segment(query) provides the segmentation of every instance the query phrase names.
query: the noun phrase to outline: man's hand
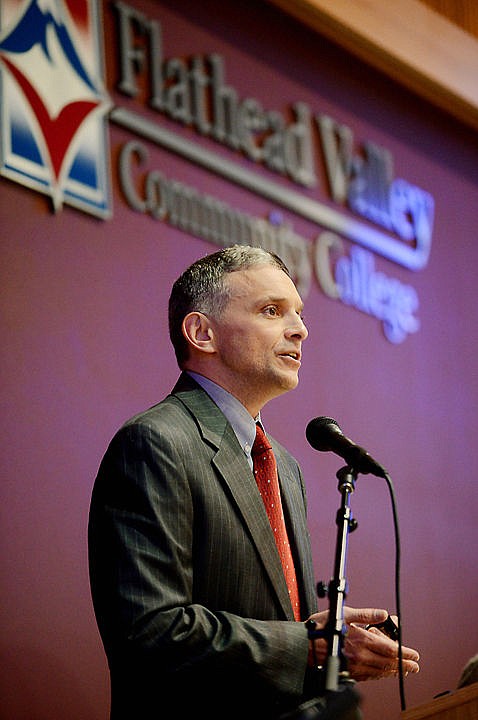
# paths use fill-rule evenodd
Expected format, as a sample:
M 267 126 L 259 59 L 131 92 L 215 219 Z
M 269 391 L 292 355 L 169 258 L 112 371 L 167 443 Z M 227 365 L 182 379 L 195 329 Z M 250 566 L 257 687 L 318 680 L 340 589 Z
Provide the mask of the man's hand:
M 379 623 L 385 620 L 389 614 L 386 610 L 369 608 L 359 609 L 344 607 L 344 619 L 347 629 L 343 651 L 347 661 L 347 668 L 352 678 L 357 681 L 376 679 L 398 675 L 398 643 L 390 639 L 377 628 L 365 629 L 365 625 Z M 319 666 L 325 662 L 327 654 L 327 644 L 325 639 L 317 638 L 310 641 L 309 662 Z M 416 650 L 402 646 L 402 664 L 404 676 L 419 671 L 419 655 Z M 328 618 L 328 610 L 312 615 L 309 620 L 315 621 L 318 630 L 324 628 Z

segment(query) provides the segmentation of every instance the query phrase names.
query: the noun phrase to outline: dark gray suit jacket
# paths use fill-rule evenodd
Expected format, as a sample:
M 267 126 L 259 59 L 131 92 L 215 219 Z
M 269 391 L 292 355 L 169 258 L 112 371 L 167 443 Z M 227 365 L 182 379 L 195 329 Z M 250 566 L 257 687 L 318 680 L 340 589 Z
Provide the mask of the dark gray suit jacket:
M 273 718 L 303 700 L 309 639 L 302 623 L 295 623 L 282 570 L 267 516 L 248 462 L 228 421 L 204 390 L 187 375 L 182 375 L 171 395 L 157 405 L 128 421 L 114 437 L 101 463 L 92 496 L 89 523 L 89 553 L 91 588 L 97 621 L 110 666 L 113 719 L 174 718 L 181 720 L 203 714 L 208 718 Z M 316 609 L 316 594 L 306 513 L 305 490 L 298 464 L 280 445 L 272 440 L 300 589 L 303 620 Z

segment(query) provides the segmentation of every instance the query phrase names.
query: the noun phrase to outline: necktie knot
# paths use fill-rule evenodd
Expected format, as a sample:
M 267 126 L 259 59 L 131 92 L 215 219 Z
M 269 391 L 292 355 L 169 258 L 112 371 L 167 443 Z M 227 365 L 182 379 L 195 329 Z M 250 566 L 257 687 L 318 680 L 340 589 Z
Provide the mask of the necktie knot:
M 262 428 L 259 424 L 256 424 L 256 436 L 252 448 L 251 453 L 253 458 L 262 453 L 272 450 L 272 448 L 268 439 Z

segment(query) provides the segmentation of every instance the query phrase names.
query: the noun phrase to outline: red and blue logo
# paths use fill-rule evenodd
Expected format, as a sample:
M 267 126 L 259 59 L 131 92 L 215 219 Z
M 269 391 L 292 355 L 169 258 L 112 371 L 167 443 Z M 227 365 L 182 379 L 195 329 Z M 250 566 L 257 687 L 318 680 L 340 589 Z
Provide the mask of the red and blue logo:
M 104 86 L 102 36 L 96 0 L 2 0 L 0 23 L 0 175 L 50 196 L 56 212 L 65 203 L 102 218 L 111 216 L 109 152 L 106 117 L 111 104 Z

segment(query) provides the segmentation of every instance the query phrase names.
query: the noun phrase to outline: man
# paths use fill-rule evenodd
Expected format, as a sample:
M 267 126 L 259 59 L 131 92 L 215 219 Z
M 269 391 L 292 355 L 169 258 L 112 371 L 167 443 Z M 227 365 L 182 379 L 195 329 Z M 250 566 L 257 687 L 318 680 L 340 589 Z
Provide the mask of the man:
M 302 317 L 302 301 L 281 259 L 261 249 L 239 246 L 214 253 L 192 264 L 174 284 L 169 303 L 170 335 L 182 374 L 174 390 L 162 402 L 125 423 L 112 441 L 101 464 L 92 497 L 89 527 L 90 570 L 94 608 L 110 666 L 112 702 L 111 718 L 137 720 L 148 718 L 215 718 L 273 719 L 297 706 L 316 691 L 314 666 L 327 656 L 324 638 L 310 640 L 305 621 L 312 619 L 323 628 L 327 613 L 318 613 L 306 511 L 305 489 L 298 464 L 279 444 L 270 438 L 278 469 L 281 498 L 292 556 L 293 588 L 288 588 L 270 523 L 253 471 L 256 461 L 251 454 L 261 410 L 269 400 L 296 387 L 306 329 Z M 347 609 L 345 619 L 349 626 L 345 647 L 351 675 L 358 680 L 397 674 L 397 645 L 382 634 L 356 626 L 383 621 L 387 611 Z M 404 672 L 418 672 L 418 653 L 403 647 Z

